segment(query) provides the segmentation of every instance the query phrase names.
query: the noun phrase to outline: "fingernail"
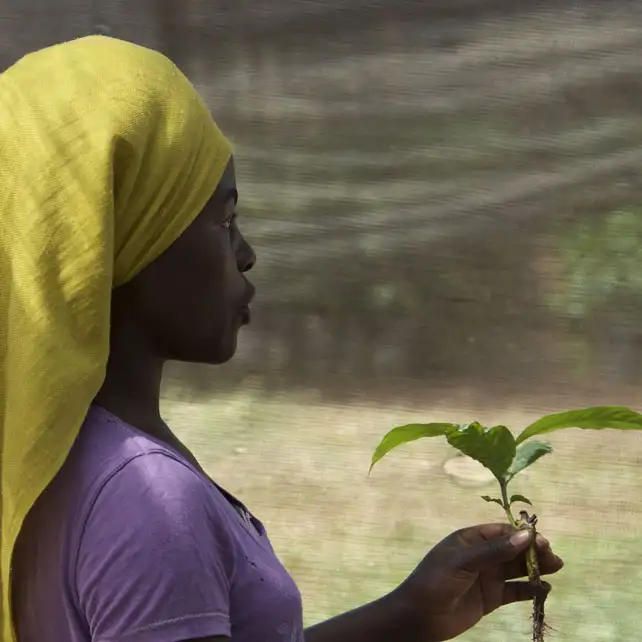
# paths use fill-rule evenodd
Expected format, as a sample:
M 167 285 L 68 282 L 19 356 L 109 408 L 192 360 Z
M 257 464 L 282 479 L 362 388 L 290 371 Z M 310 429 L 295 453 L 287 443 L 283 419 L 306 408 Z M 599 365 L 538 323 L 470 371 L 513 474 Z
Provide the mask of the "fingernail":
M 510 537 L 509 542 L 514 546 L 518 547 L 530 540 L 531 535 L 529 530 L 523 529 L 525 530 L 520 530 L 515 533 Z

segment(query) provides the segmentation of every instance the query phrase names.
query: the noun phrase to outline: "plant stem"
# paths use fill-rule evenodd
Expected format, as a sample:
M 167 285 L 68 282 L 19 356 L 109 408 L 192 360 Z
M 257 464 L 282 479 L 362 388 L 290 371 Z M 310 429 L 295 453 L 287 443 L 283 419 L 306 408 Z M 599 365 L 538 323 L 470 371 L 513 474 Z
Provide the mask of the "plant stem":
M 503 505 L 504 510 L 509 521 L 509 522 L 513 527 L 518 528 L 518 524 L 513 515 L 510 506 L 510 502 L 508 498 L 507 489 L 507 481 L 499 481 L 500 485 Z
M 523 529 L 530 529 L 533 539 L 529 547 L 526 552 L 526 566 L 529 580 L 535 589 L 535 595 L 533 601 L 533 634 L 532 638 L 533 642 L 544 642 L 545 621 L 544 617 L 544 607 L 548 591 L 545 589 L 540 576 L 535 544 L 536 529 L 535 528 L 536 518 L 531 522 L 527 515 L 525 520 L 516 520 L 512 513 L 507 491 L 508 480 L 503 480 L 498 483 L 500 483 L 502 502 L 503 508 L 510 523 L 514 528 Z

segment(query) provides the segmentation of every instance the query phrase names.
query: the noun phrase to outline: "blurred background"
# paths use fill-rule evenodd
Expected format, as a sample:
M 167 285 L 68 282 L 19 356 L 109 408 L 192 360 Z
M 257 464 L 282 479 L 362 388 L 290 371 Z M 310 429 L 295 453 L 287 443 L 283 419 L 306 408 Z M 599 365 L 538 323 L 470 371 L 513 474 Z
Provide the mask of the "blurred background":
M 6 67 L 27 51 L 97 31 L 160 49 L 181 66 L 203 93 L 221 126 L 235 143 L 242 226 L 260 257 L 252 278 L 259 289 L 252 326 L 243 332 L 239 354 L 231 364 L 214 369 L 175 364 L 167 370 L 164 414 L 220 484 L 239 496 L 265 522 L 278 553 L 301 587 L 308 625 L 374 598 L 396 586 L 436 541 L 464 524 L 502 519 L 502 512 L 478 498 L 494 490 L 492 479 L 439 440 L 419 442 L 391 454 L 367 477 L 371 453 L 385 432 L 398 423 L 435 420 L 496 422 L 518 430 L 544 412 L 588 405 L 621 403 L 642 409 L 642 116 L 642 4 L 637 0 L 297 0 L 3 0 L 0 10 L 0 67 Z M 567 565 L 555 581 L 548 612 L 555 640 L 567 642 L 639 639 L 639 602 L 642 597 L 642 435 L 570 431 L 550 437 L 556 452 L 522 475 L 513 488 L 534 500 L 541 527 Z M 530 639 L 529 605 L 515 605 L 493 615 L 461 639 L 476 642 Z

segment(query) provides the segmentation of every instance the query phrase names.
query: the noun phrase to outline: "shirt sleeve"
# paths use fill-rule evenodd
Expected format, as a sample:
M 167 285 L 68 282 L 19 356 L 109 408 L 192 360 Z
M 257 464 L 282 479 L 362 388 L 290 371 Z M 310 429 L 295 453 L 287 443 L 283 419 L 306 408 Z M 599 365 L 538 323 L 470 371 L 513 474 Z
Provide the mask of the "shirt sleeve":
M 109 479 L 100 492 L 89 514 L 78 548 L 75 582 L 80 607 L 89 625 L 92 642 L 173 642 L 211 636 L 231 636 L 229 604 L 230 582 L 234 567 L 234 551 L 229 533 L 205 481 L 184 464 L 161 453 L 149 453 L 133 459 Z

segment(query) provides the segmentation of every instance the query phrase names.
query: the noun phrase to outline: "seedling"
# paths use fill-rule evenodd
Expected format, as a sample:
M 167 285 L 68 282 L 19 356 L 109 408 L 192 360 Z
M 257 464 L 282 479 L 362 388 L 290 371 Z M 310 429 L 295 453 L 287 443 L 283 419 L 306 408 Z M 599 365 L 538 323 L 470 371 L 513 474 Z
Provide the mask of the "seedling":
M 508 495 L 508 486 L 518 474 L 552 451 L 550 444 L 530 439 L 536 436 L 568 428 L 595 429 L 642 430 L 642 415 L 626 407 L 614 406 L 600 406 L 557 413 L 544 416 L 524 429 L 516 438 L 506 426 L 484 427 L 478 421 L 467 424 L 443 423 L 413 424 L 398 426 L 387 433 L 374 452 L 370 469 L 388 453 L 403 444 L 425 437 L 445 436 L 449 444 L 489 469 L 499 484 L 500 497 L 483 496 L 484 501 L 499 504 L 503 509 L 510 524 L 517 528 L 530 530 L 535 535 L 538 518 L 523 509 L 516 518 L 511 508 L 514 503 L 533 505 L 526 496 L 519 494 Z M 543 642 L 547 626 L 545 620 L 545 604 L 548 591 L 540 576 L 534 544 L 530 545 L 526 557 L 528 577 L 535 589 L 534 593 L 532 617 L 532 642 Z

